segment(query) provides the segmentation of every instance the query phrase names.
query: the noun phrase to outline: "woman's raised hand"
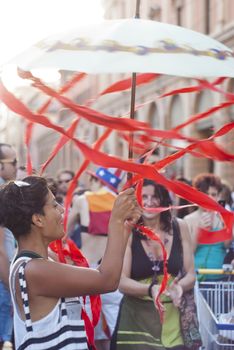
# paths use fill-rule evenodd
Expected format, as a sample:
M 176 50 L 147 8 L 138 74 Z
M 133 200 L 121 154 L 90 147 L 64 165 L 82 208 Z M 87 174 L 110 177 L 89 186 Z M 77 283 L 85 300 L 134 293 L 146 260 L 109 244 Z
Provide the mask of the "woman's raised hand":
M 120 193 L 116 199 L 112 210 L 111 216 L 111 220 L 114 220 L 119 223 L 131 226 L 137 222 L 142 214 L 142 210 L 139 205 L 136 198 L 135 194 L 135 190 L 132 188 L 128 188 L 128 189 Z

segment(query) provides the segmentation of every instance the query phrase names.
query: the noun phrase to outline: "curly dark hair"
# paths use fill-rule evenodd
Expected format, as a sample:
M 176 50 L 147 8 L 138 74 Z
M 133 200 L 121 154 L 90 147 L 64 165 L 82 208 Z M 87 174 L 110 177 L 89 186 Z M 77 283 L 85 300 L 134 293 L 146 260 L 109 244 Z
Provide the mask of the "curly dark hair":
M 198 175 L 194 178 L 192 185 L 193 183 L 193 187 L 194 187 L 198 190 L 204 193 L 207 193 L 209 189 L 209 187 L 215 187 L 219 193 L 222 189 L 222 186 L 221 179 L 217 176 L 213 174 L 207 173 L 203 173 Z
M 44 214 L 43 208 L 46 202 L 49 191 L 46 179 L 36 176 L 29 176 L 24 178 L 23 182 L 30 184 L 21 187 L 19 182 L 12 181 L 0 187 L 0 225 L 5 227 L 12 231 L 13 235 L 17 239 L 21 236 L 26 235 L 30 232 L 32 223 L 32 218 L 33 214 Z
M 161 207 L 167 207 L 173 204 L 169 194 L 168 190 L 163 186 L 157 183 L 156 183 L 152 180 L 148 179 L 144 179 L 143 183 L 143 187 L 150 185 L 154 186 L 154 191 L 155 195 L 159 200 L 160 204 L 158 205 Z M 164 231 L 169 233 L 172 227 L 172 217 L 171 212 L 172 211 L 169 210 L 162 212 L 160 214 L 160 229 Z M 143 219 L 141 218 L 139 223 L 143 223 Z

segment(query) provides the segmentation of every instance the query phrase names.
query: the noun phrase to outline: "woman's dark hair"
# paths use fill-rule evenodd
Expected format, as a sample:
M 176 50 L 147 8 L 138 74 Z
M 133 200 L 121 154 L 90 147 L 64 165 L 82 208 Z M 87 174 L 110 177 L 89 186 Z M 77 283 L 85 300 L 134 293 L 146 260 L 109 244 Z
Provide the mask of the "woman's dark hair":
M 194 187 L 198 190 L 204 193 L 207 193 L 209 189 L 209 187 L 215 187 L 219 193 L 222 189 L 222 186 L 221 179 L 217 176 L 213 174 L 207 173 L 202 173 L 195 177 L 193 181 L 193 187 Z
M 30 231 L 32 223 L 32 218 L 33 214 L 44 214 L 43 209 L 46 202 L 49 191 L 47 184 L 47 182 L 44 178 L 36 176 L 28 176 L 22 181 L 12 181 L 0 187 L 0 225 L 10 229 L 17 240 L 20 236 L 27 235 Z
M 159 199 L 160 204 L 158 205 L 161 207 L 167 207 L 173 204 L 169 194 L 168 190 L 163 186 L 154 182 L 153 180 L 148 179 L 144 179 L 143 183 L 143 187 L 150 185 L 154 187 L 154 192 L 155 196 Z M 161 213 L 160 216 L 160 229 L 164 231 L 169 233 L 172 227 L 172 217 L 171 212 L 172 211 L 168 210 L 166 211 Z M 142 218 L 141 220 L 140 218 L 141 222 L 142 224 Z
M 47 185 L 48 187 L 55 197 L 56 197 L 57 193 L 57 189 L 58 189 L 57 183 L 55 179 L 51 177 L 46 177 Z
M 180 218 L 184 218 L 187 215 L 191 213 L 195 209 L 192 207 L 186 207 L 177 210 L 176 217 Z M 181 197 L 179 197 L 178 204 L 178 206 L 182 206 L 187 205 L 192 203 L 190 202 L 185 199 Z M 186 184 L 190 186 L 192 185 L 192 182 L 183 177 L 177 177 L 176 180 Z

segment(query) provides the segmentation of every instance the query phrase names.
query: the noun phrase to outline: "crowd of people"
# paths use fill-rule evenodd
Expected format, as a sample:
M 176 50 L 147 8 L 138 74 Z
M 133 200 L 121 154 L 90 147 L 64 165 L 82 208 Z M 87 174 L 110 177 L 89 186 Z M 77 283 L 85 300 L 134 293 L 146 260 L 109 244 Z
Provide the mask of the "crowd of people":
M 232 240 L 209 244 L 200 244 L 198 238 L 203 229 L 214 232 L 223 228 L 223 221 L 219 213 L 195 206 L 184 199 L 177 197 L 163 186 L 144 178 L 142 189 L 142 208 L 139 204 L 133 188 L 121 191 L 124 184 L 123 175 L 118 169 L 97 168 L 94 172 L 88 171 L 89 183 L 77 185 L 68 214 L 67 237 L 73 241 L 87 259 L 88 266 L 76 266 L 71 257 L 66 264 L 58 262 L 54 252 L 48 249 L 51 242 L 64 237 L 63 219 L 65 199 L 70 185 L 75 175 L 71 169 L 61 169 L 54 178 L 34 175 L 28 177 L 25 166 L 17 167 L 16 152 L 10 144 L 0 144 L 0 296 L 0 349 L 42 349 L 51 348 L 70 349 L 125 350 L 170 349 L 179 350 L 198 349 L 201 344 L 199 329 L 191 347 L 184 334 L 182 317 L 184 317 L 183 301 L 188 294 L 193 295 L 195 280 L 218 281 L 222 275 L 200 275 L 195 273 L 199 269 L 222 268 L 224 263 L 234 265 L 234 249 Z M 204 193 L 231 211 L 234 210 L 232 190 L 229 185 L 213 174 L 200 174 L 192 180 L 181 178 L 177 179 Z M 91 328 L 93 312 L 92 295 L 101 295 L 100 318 L 94 330 L 93 341 Z M 166 288 L 160 296 L 162 306 L 163 322 L 159 310 L 157 299 L 165 273 L 165 263 L 167 267 L 168 279 Z M 151 239 L 140 230 L 142 226 L 149 228 L 160 240 Z M 149 209 L 161 207 L 174 207 L 175 209 L 158 212 Z M 163 260 L 162 243 L 167 255 L 167 261 Z M 178 205 L 189 205 L 178 210 Z

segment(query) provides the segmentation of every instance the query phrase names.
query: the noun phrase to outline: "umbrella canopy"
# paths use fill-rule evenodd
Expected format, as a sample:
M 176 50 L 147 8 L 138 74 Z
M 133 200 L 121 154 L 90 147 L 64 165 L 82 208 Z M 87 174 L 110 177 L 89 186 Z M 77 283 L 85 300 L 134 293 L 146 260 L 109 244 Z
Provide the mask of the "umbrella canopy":
M 234 77 L 234 54 L 228 47 L 209 37 L 194 31 L 177 26 L 149 20 L 137 19 L 106 20 L 96 24 L 78 27 L 75 30 L 49 37 L 37 43 L 9 62 L 16 64 L 21 68 L 27 70 L 38 68 L 47 68 L 51 67 L 64 70 L 79 71 L 92 74 L 101 73 L 123 73 L 136 72 L 141 73 L 154 72 L 185 77 L 210 77 L 223 76 Z

